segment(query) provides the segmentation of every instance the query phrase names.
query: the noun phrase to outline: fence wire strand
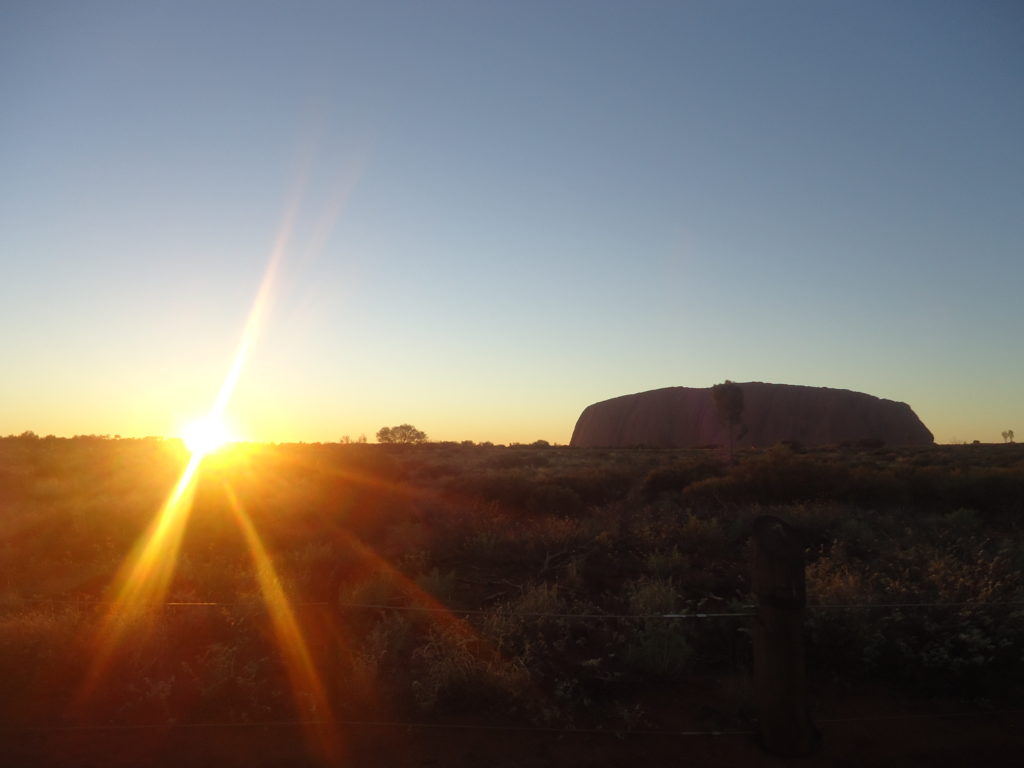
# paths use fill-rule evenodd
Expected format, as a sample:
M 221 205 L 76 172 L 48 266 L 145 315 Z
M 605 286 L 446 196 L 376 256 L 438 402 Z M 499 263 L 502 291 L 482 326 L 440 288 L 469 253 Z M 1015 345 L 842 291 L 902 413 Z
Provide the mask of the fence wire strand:
M 613 620 L 696 619 L 751 617 L 756 615 L 756 604 L 744 604 L 741 611 L 723 611 L 677 612 L 641 614 L 594 613 L 523 612 L 513 611 L 516 616 L 535 618 L 555 618 L 589 620 Z M 491 608 L 462 608 L 446 606 L 398 605 L 392 604 L 325 601 L 295 601 L 290 603 L 293 607 L 334 607 L 342 609 L 435 613 L 461 615 L 486 615 L 508 608 L 502 605 Z M 877 610 L 911 608 L 991 608 L 1024 606 L 1024 601 L 963 601 L 957 602 L 832 603 L 808 604 L 806 610 Z M 0 607 L 21 607 L 29 605 L 70 605 L 91 606 L 112 605 L 114 601 L 97 599 L 43 598 L 18 598 L 0 601 Z M 157 603 L 154 607 L 209 607 L 257 609 L 264 605 L 259 601 L 192 601 L 176 600 Z
M 728 729 L 701 730 L 588 728 L 541 726 L 492 723 L 446 723 L 442 722 L 333 719 L 308 720 L 294 719 L 289 720 L 218 722 L 77 724 L 48 724 L 0 725 L 0 732 L 92 732 L 156 730 L 219 729 L 289 727 L 356 727 L 507 732 L 626 736 L 692 737 L 697 736 L 753 736 L 757 732 L 750 730 Z

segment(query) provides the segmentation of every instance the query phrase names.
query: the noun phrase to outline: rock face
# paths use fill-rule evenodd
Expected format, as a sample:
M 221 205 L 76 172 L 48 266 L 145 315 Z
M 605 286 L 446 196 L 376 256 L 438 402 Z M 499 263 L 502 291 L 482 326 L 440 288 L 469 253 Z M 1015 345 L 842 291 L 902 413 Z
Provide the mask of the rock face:
M 806 386 L 750 382 L 739 384 L 743 391 L 744 405 L 736 447 L 769 446 L 783 440 L 796 440 L 805 445 L 823 445 L 867 439 L 879 439 L 890 445 L 931 445 L 934 437 L 907 404 L 848 390 Z M 710 388 L 669 387 L 615 398 L 587 406 L 577 421 L 570 444 L 579 447 L 691 447 L 726 444 L 728 435 L 715 407 Z

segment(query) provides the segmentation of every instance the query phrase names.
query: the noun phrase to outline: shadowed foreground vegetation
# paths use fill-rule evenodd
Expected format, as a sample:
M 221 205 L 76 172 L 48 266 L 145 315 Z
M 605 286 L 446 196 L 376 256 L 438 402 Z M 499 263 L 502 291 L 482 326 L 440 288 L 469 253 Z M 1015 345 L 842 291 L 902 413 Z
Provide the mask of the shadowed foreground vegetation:
M 207 458 L 197 471 L 195 495 L 166 596 L 112 617 L 120 570 L 176 483 L 189 459 L 176 441 L 23 438 L 0 438 L 0 739 L 24 739 L 32 728 L 356 720 L 481 723 L 620 731 L 697 728 L 750 730 L 755 724 L 750 691 L 750 618 L 740 615 L 697 620 L 663 618 L 670 613 L 751 613 L 749 523 L 760 514 L 776 514 L 806 531 L 809 603 L 806 625 L 812 696 L 817 712 L 845 713 L 843 701 L 870 694 L 880 710 L 916 701 L 918 710 L 997 709 L 1018 705 L 1024 692 L 1024 450 L 1014 445 L 936 447 L 903 451 L 853 446 L 805 453 L 794 445 L 740 454 L 734 467 L 715 451 L 587 450 L 547 447 L 320 445 L 241 446 Z M 259 560 L 239 521 L 249 520 L 269 558 Z M 290 602 L 285 613 L 267 597 L 275 583 Z M 289 615 L 299 639 L 286 648 Z M 294 669 L 304 657 L 314 676 Z

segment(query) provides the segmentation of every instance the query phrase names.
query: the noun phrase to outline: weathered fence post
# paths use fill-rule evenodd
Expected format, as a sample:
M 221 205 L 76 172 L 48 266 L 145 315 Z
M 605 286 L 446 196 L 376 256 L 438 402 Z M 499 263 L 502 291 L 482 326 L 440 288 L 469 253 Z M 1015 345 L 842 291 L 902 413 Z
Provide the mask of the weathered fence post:
M 757 613 L 754 623 L 754 689 L 760 724 L 760 737 L 763 748 L 773 754 L 792 757 L 810 754 L 817 745 L 818 735 L 809 717 L 806 695 L 806 679 L 802 627 L 806 600 L 803 538 L 796 529 L 775 516 L 761 516 L 753 521 L 754 556 L 753 571 L 753 588 L 757 602 Z

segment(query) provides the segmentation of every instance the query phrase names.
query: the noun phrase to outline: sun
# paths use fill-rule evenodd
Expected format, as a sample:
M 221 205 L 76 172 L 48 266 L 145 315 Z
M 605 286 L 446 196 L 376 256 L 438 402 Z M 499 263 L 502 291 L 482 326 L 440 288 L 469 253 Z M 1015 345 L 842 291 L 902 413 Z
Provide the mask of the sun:
M 199 458 L 216 451 L 235 439 L 223 421 L 212 416 L 188 424 L 181 432 L 180 437 L 194 458 Z

